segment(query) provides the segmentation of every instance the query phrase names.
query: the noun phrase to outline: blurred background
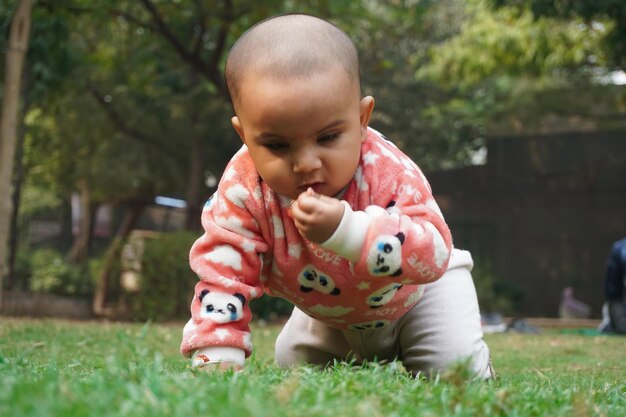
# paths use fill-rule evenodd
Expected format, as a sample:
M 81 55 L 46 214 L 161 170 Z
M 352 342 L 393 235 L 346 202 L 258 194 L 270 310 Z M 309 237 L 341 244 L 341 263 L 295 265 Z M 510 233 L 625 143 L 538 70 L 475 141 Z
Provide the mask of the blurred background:
M 558 317 L 563 291 L 591 306 L 580 316 L 600 318 L 606 257 L 613 242 L 626 235 L 626 4 L 621 0 L 438 0 L 388 1 L 106 0 L 3 0 L 0 4 L 2 129 L 0 139 L 0 306 L 2 314 L 86 318 L 175 320 L 189 318 L 188 307 L 197 278 L 188 268 L 188 248 L 201 232 L 199 222 L 202 205 L 214 191 L 226 163 L 241 144 L 229 122 L 232 113 L 221 71 L 230 45 L 253 23 L 281 12 L 307 12 L 331 21 L 349 34 L 360 52 L 363 92 L 377 99 L 371 125 L 395 142 L 424 169 L 455 238 L 455 246 L 472 251 L 476 265 L 474 273 L 482 310 L 511 316 Z M 257 318 L 271 319 L 289 312 L 289 303 L 264 297 L 252 304 Z

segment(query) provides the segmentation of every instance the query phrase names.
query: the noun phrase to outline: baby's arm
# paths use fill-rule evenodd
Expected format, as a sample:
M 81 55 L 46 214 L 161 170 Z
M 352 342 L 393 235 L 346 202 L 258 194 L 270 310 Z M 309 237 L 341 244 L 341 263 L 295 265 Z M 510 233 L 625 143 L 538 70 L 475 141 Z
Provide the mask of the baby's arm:
M 190 252 L 190 266 L 201 280 L 196 285 L 191 306 L 191 318 L 183 330 L 181 352 L 184 356 L 191 357 L 193 367 L 205 369 L 243 368 L 245 357 L 249 356 L 252 350 L 249 325 L 251 318 L 249 302 L 263 293 L 259 277 L 262 266 L 262 254 L 267 252 L 268 248 L 261 231 L 262 225 L 257 222 L 253 213 L 264 209 L 264 201 L 248 191 L 256 186 L 253 179 L 246 178 L 242 173 L 249 172 L 248 168 L 231 163 L 214 196 L 203 208 L 202 223 L 205 232 L 193 245 Z

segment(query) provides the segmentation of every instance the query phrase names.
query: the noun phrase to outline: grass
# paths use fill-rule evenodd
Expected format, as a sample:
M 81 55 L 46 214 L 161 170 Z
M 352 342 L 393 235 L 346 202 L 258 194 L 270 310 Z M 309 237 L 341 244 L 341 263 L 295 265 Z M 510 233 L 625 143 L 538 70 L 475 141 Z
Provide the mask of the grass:
M 272 365 L 273 343 L 279 327 L 255 325 L 253 333 L 256 350 L 242 373 L 194 373 L 178 353 L 182 325 L 129 324 L 0 318 L 0 416 L 151 416 L 230 416 L 537 416 L 623 416 L 626 409 L 626 375 L 625 356 L 626 338 L 619 337 L 550 333 L 536 335 L 500 334 L 487 336 L 499 380 L 491 383 L 462 382 L 462 371 L 452 372 L 430 381 L 409 378 L 400 366 L 374 364 L 357 368 L 341 363 L 323 372 L 306 367 L 284 370 Z

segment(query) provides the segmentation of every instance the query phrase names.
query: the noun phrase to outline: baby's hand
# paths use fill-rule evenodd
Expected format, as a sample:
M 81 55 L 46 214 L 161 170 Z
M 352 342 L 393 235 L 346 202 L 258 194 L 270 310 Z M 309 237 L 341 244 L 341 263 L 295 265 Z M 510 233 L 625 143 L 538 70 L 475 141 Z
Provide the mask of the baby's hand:
M 343 204 L 337 199 L 318 194 L 313 189 L 309 188 L 306 192 L 300 194 L 291 207 L 291 215 L 300 234 L 310 241 L 317 243 L 321 243 L 328 239 L 336 230 L 342 218 L 344 210 Z

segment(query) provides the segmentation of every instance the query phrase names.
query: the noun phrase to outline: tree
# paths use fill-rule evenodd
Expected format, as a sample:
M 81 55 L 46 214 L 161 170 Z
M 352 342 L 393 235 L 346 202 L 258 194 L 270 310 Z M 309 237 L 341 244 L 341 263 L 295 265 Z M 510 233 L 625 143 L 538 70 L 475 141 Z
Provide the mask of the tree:
M 23 71 L 21 94 L 21 112 L 24 116 L 19 118 L 14 157 L 11 228 L 8 251 L 8 277 L 4 287 L 12 288 L 16 283 L 15 262 L 19 238 L 25 235 L 20 231 L 21 223 L 20 209 L 23 184 L 28 182 L 29 177 L 28 173 L 29 167 L 24 162 L 24 146 L 28 136 L 38 127 L 27 121 L 31 109 L 38 110 L 47 106 L 43 102 L 52 94 L 63 88 L 63 82 L 76 66 L 77 62 L 68 43 L 69 32 L 68 27 L 68 15 L 61 13 L 51 14 L 44 1 L 39 1 L 33 4 L 31 16 L 31 28 L 28 49 L 25 60 L 28 64 Z M 0 39 L 0 48 L 4 51 L 8 49 L 7 40 L 13 12 L 16 8 L 17 0 L 8 1 L 8 7 L 0 7 L 0 30 L 8 35 Z M 46 186 L 45 194 L 56 189 L 53 183 Z M 75 0 L 57 0 L 56 5 L 67 4 Z M 30 209 L 41 206 L 41 204 L 30 204 Z M 28 192 L 32 197 L 34 189 L 32 188 Z M 25 283 L 21 281 L 23 289 Z
M 2 117 L 0 123 L 1 134 L 0 141 L 0 309 L 2 305 L 2 292 L 5 267 L 6 251 L 12 207 L 11 201 L 10 188 L 13 171 L 13 166 L 17 126 L 18 122 L 20 90 L 23 72 L 24 59 L 28 48 L 30 29 L 30 23 L 32 4 L 32 0 L 19 0 L 11 25 L 8 48 L 6 56 L 4 89 L 2 109 Z
M 590 26 L 601 24 L 603 32 L 602 48 L 608 57 L 608 63 L 612 67 L 626 70 L 626 2 L 621 0 L 502 0 L 489 0 L 497 7 L 510 6 L 521 12 L 529 11 L 537 18 L 546 17 L 572 21 L 581 17 L 585 23 Z
M 463 126 L 459 126 L 458 119 L 448 116 L 434 122 L 428 112 L 441 105 L 451 95 L 431 80 L 415 77 L 416 70 L 429 62 L 428 51 L 456 34 L 466 14 L 464 3 L 456 0 L 443 0 L 436 2 L 425 1 L 407 2 L 368 3 L 357 20 L 348 19 L 339 22 L 355 41 L 359 50 L 362 69 L 364 91 L 376 98 L 376 107 L 370 124 L 384 133 L 417 161 L 422 169 L 430 170 L 463 164 L 468 158 L 468 151 L 474 147 L 474 137 L 467 134 Z
M 457 33 L 430 49 L 430 59 L 417 72 L 418 78 L 432 81 L 450 94 L 448 98 L 435 104 L 425 114 L 431 123 L 445 122 L 468 127 L 470 136 L 478 138 L 486 133 L 539 130 L 550 128 L 552 120 L 558 119 L 560 127 L 573 128 L 581 119 L 588 123 L 603 123 L 613 115 L 617 116 L 619 92 L 615 87 L 598 85 L 594 78 L 600 69 L 608 67 L 605 57 L 597 52 L 603 48 L 604 30 L 601 26 L 583 25 L 580 20 L 555 19 L 548 17 L 535 18 L 529 11 L 503 7 L 494 10 L 483 0 L 472 0 L 467 2 L 464 20 Z M 604 97 L 600 102 L 596 100 L 598 96 Z

